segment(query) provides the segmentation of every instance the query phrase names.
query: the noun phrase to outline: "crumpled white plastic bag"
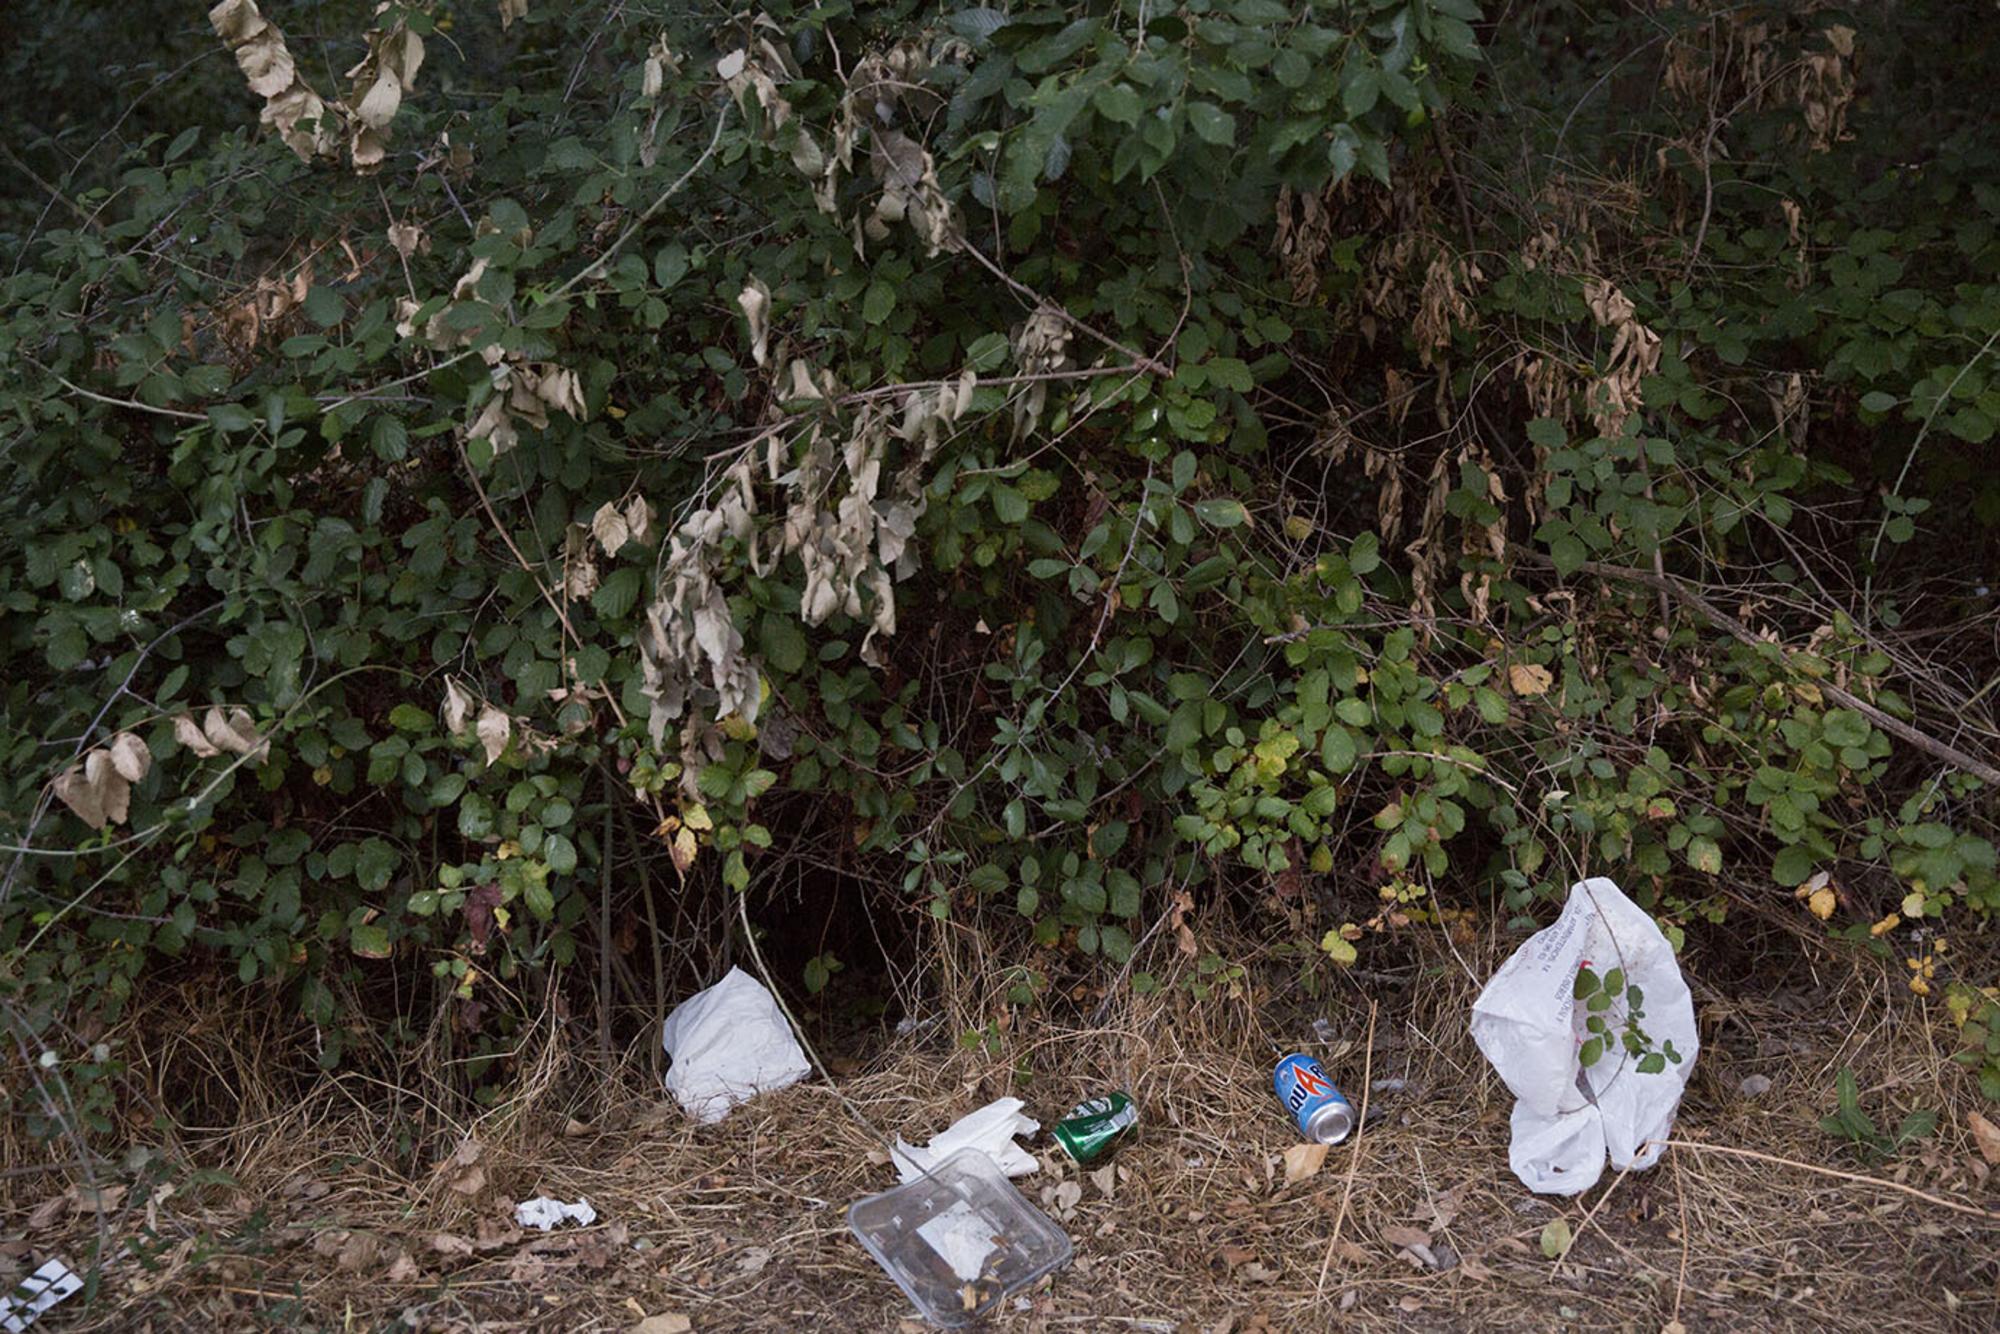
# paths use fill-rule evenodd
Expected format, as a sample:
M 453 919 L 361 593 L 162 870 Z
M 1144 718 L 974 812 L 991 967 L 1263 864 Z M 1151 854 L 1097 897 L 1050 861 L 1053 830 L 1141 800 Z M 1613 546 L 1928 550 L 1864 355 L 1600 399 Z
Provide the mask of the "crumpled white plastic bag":
M 689 998 L 668 1015 L 663 1024 L 662 1045 L 673 1061 L 664 1078 L 665 1087 L 694 1120 L 706 1124 L 721 1120 L 731 1108 L 757 1094 L 787 1087 L 808 1075 L 812 1068 L 773 996 L 761 983 L 735 967 L 719 982 Z
M 1031 1135 L 1041 1127 L 1038 1121 L 1022 1114 L 1023 1100 L 1009 1097 L 996 1100 L 957 1120 L 923 1147 L 912 1146 L 899 1136 L 892 1156 L 903 1183 L 917 1180 L 960 1149 L 976 1147 L 991 1157 L 1010 1178 L 1035 1172 L 1039 1165 L 1035 1157 L 1013 1141 L 1016 1135 Z
M 1573 885 L 1565 909 L 1555 923 L 1532 936 L 1494 975 L 1475 1002 L 1471 1030 L 1476 1043 L 1517 1098 L 1511 1120 L 1510 1164 L 1520 1181 L 1539 1194 L 1573 1195 L 1588 1189 L 1599 1180 L 1607 1157 L 1618 1170 L 1644 1170 L 1658 1161 L 1699 1050 L 1692 1000 L 1670 944 L 1650 916 L 1631 902 L 1612 880 L 1599 877 Z M 1627 984 L 1641 987 L 1644 1000 L 1640 1026 L 1658 1049 L 1670 1042 L 1683 1059 L 1656 1073 L 1642 1075 L 1615 1036 L 1624 1012 L 1619 1004 L 1608 1014 L 1615 1038 L 1594 1066 L 1584 1070 L 1578 1057 L 1587 1034 L 1585 1007 L 1572 995 L 1575 977 L 1586 964 L 1601 977 L 1613 968 L 1623 968 Z

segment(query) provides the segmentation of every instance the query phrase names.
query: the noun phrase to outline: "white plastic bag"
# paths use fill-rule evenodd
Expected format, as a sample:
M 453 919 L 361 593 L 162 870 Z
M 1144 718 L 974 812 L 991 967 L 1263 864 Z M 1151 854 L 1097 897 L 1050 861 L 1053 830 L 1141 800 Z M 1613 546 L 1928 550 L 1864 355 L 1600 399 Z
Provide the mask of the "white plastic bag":
M 1475 1002 L 1471 1028 L 1475 1041 L 1517 1099 L 1511 1119 L 1510 1165 L 1521 1181 L 1536 1193 L 1574 1195 L 1590 1188 L 1600 1178 L 1607 1155 L 1614 1169 L 1644 1170 L 1658 1161 L 1699 1048 L 1691 995 L 1669 944 L 1652 919 L 1606 877 L 1575 884 L 1558 921 L 1531 937 L 1496 973 Z M 1589 1012 L 1572 994 L 1579 970 L 1587 965 L 1601 978 L 1615 967 L 1644 994 L 1639 1026 L 1658 1051 L 1670 1043 L 1681 1059 L 1657 1073 L 1642 1074 L 1617 1037 L 1627 1013 L 1623 996 L 1604 1015 L 1613 1034 L 1604 1054 L 1587 1070 L 1579 1061 Z
M 772 994 L 751 976 L 734 967 L 720 982 L 694 995 L 669 1014 L 663 1024 L 662 1045 L 673 1061 L 665 1076 L 665 1086 L 690 1116 L 704 1124 L 721 1120 L 732 1107 L 759 1093 L 785 1088 L 808 1075 L 812 1069 Z
M 991 1157 L 1010 1178 L 1037 1171 L 1037 1159 L 1013 1141 L 1016 1135 L 1033 1135 L 1040 1127 L 1038 1122 L 1022 1113 L 1023 1100 L 1009 1097 L 996 1100 L 959 1119 L 921 1148 L 911 1145 L 898 1136 L 892 1157 L 903 1183 L 914 1181 L 956 1152 L 967 1147 L 977 1147 Z

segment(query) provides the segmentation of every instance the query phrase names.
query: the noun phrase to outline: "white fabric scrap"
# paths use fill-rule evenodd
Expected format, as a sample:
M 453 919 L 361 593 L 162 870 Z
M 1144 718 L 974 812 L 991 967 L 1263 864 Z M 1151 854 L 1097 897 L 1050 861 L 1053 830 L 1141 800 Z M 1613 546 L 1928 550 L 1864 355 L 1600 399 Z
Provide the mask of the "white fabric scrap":
M 916 1228 L 917 1233 L 949 1266 L 960 1281 L 971 1281 L 979 1278 L 987 1257 L 997 1250 L 993 1227 L 963 1200 Z
M 731 1108 L 757 1094 L 782 1089 L 807 1076 L 812 1069 L 774 997 L 761 983 L 735 967 L 720 982 L 690 997 L 667 1016 L 662 1028 L 662 1044 L 672 1061 L 663 1083 L 691 1118 L 704 1124 L 721 1120 Z
M 1000 1098 L 958 1120 L 930 1141 L 927 1147 L 912 1146 L 898 1136 L 893 1157 L 903 1183 L 917 1180 L 960 1149 L 975 1147 L 990 1156 L 1008 1177 L 1017 1177 L 1037 1171 L 1039 1166 L 1035 1157 L 1013 1141 L 1016 1135 L 1031 1135 L 1040 1129 L 1040 1123 L 1022 1113 L 1023 1101 L 1017 1098 Z
M 580 1226 L 588 1226 L 594 1223 L 599 1215 L 586 1198 L 581 1198 L 574 1204 L 567 1204 L 549 1197 L 538 1197 L 516 1205 L 515 1216 L 520 1227 L 548 1231 L 566 1220 L 573 1221 Z

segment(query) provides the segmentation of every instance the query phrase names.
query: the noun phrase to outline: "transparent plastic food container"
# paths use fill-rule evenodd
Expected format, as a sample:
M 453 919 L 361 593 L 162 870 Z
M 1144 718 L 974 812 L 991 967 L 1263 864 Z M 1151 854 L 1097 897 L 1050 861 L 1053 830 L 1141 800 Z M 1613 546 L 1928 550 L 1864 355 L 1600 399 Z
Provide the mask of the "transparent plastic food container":
M 855 1202 L 848 1210 L 848 1222 L 856 1237 L 930 1322 L 948 1329 L 979 1321 L 1008 1296 L 1031 1285 L 1071 1260 L 1074 1246 L 1063 1230 L 1022 1196 L 988 1154 L 970 1146 L 946 1158 L 927 1176 Z

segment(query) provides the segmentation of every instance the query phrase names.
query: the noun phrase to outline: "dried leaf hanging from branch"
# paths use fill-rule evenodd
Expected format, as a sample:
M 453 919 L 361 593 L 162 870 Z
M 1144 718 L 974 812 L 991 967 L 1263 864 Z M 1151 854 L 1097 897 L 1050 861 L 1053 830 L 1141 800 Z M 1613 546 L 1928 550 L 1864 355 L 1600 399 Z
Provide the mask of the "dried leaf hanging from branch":
M 340 118 L 299 76 L 281 30 L 262 16 L 254 0 L 221 0 L 207 14 L 212 27 L 230 48 L 252 91 L 266 100 L 259 121 L 273 128 L 300 159 L 335 155 L 342 132 Z

